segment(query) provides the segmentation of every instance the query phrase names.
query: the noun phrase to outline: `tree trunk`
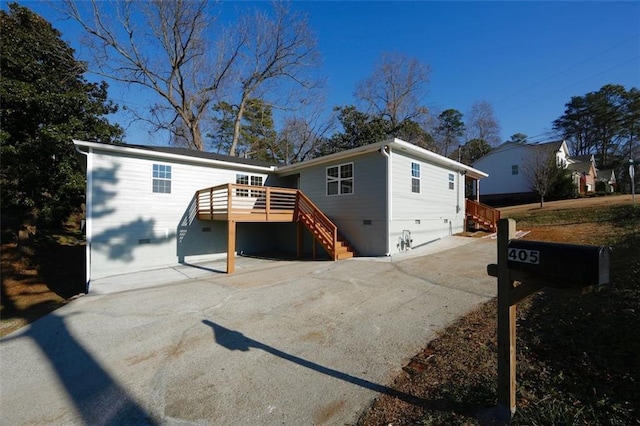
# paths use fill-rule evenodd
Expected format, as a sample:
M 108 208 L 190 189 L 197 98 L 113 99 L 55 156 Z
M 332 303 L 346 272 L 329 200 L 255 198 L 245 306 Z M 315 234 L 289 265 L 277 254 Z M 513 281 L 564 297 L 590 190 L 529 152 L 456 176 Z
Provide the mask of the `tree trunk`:
M 199 151 L 204 151 L 204 146 L 202 138 L 201 130 L 199 126 L 199 123 L 192 123 L 191 127 L 191 131 L 192 135 L 194 148 L 198 150 Z
M 540 200 L 540 208 L 542 209 L 544 205 L 544 197 L 545 196 L 541 195 Z
M 237 147 L 239 139 L 241 127 L 241 123 L 247 101 L 247 97 L 244 93 L 241 101 L 235 118 L 234 125 L 233 140 L 229 152 L 229 156 L 237 156 Z

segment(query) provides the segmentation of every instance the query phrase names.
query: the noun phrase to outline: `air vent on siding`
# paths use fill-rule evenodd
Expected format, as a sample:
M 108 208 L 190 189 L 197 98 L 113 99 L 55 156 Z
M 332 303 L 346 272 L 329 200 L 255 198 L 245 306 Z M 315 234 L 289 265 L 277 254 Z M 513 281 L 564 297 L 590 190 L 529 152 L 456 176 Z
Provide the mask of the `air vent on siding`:
M 139 239 L 138 242 L 139 245 L 145 244 L 149 244 L 151 243 L 151 239 Z
M 363 225 L 372 225 L 372 220 L 363 220 Z
M 202 232 L 211 232 L 211 227 L 203 227 L 202 230 Z

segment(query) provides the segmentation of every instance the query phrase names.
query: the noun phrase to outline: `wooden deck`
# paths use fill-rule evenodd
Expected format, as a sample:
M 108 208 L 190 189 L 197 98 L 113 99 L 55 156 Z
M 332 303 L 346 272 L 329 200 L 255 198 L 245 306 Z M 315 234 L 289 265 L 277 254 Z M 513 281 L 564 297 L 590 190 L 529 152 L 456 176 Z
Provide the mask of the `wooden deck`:
M 293 222 L 296 205 L 296 199 L 298 190 L 294 189 L 233 184 L 225 184 L 197 191 L 197 215 L 200 220 L 214 220 L 244 222 Z
M 196 194 L 196 216 L 201 220 L 228 221 L 228 235 L 227 272 L 232 273 L 234 269 L 234 256 L 230 254 L 235 252 L 236 222 L 297 222 L 297 250 L 300 257 L 302 249 L 302 229 L 306 227 L 312 236 L 330 256 L 334 260 L 344 259 L 354 256 L 354 249 L 339 235 L 337 227 L 329 218 L 321 212 L 315 204 L 300 191 L 296 189 L 235 184 L 225 184 L 200 190 Z M 314 259 L 316 253 L 314 242 L 313 247 L 313 253 Z

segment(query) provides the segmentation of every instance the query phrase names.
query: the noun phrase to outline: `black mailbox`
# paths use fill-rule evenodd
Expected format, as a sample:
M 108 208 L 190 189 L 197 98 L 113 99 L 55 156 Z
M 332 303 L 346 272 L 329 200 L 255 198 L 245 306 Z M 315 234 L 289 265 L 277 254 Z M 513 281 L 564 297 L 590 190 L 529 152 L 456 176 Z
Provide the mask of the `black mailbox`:
M 609 283 L 609 269 L 610 247 L 589 246 L 520 240 L 510 240 L 508 244 L 508 266 L 514 279 L 524 281 L 528 278 L 544 282 L 546 286 L 557 288 L 568 288 L 585 287 Z

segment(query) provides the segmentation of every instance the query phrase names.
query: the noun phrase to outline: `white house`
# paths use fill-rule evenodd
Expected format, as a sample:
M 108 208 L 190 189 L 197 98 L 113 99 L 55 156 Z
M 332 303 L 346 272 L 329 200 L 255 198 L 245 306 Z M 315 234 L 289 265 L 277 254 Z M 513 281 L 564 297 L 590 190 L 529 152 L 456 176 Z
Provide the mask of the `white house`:
M 569 158 L 569 151 L 565 141 L 555 141 L 541 144 L 530 144 L 518 142 L 506 142 L 488 153 L 474 163 L 473 167 L 487 172 L 490 176 L 482 181 L 482 200 L 488 202 L 510 199 L 514 200 L 535 198 L 533 191 L 524 171 L 530 157 L 541 151 L 555 153 L 557 165 L 566 169 Z
M 315 250 L 315 239 L 335 260 L 346 256 L 352 251 L 364 256 L 384 256 L 414 247 L 463 230 L 465 222 L 465 179 L 479 180 L 488 177 L 486 173 L 397 139 L 393 139 L 287 166 L 279 166 L 258 161 L 177 148 L 103 144 L 74 140 L 75 147 L 85 157 L 87 178 L 86 219 L 87 254 L 87 280 L 121 273 L 227 257 L 228 273 L 233 271 L 233 263 L 229 263 L 235 252 L 257 252 L 274 249 L 301 253 Z M 338 233 L 349 242 L 340 248 Z

